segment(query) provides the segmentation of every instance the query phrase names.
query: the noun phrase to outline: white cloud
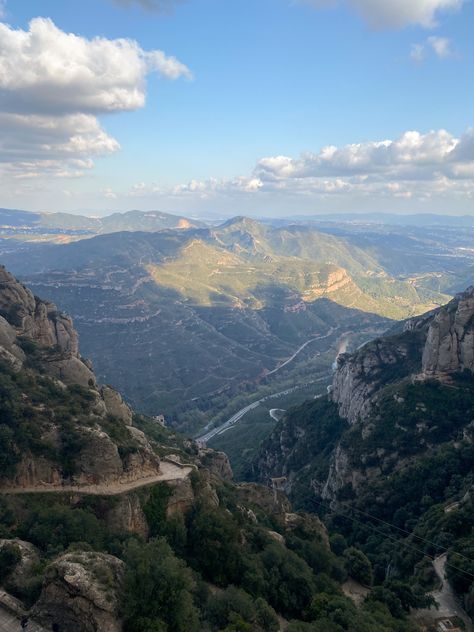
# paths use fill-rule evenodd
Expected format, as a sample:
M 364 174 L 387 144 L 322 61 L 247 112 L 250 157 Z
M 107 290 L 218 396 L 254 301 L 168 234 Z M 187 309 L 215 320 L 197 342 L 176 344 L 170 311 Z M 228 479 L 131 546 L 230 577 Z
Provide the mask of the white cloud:
M 145 79 L 148 72 L 157 71 L 163 76 L 174 79 L 180 76 L 190 76 L 190 70 L 174 58 L 166 57 L 162 51 L 144 52 L 135 41 L 124 39 L 110 40 L 103 38 L 88 39 L 61 31 L 50 19 L 36 18 L 30 22 L 28 31 L 16 30 L 5 24 L 0 24 L 0 108 L 4 111 L 64 114 L 74 112 L 102 113 L 137 109 L 143 107 L 145 100 Z
M 425 61 L 430 51 L 437 57 L 442 60 L 455 57 L 456 55 L 453 49 L 451 40 L 448 38 L 437 36 L 431 36 L 426 39 L 425 43 L 412 44 L 410 56 L 413 61 L 417 63 L 421 63 Z
M 139 109 L 145 105 L 147 73 L 153 72 L 170 79 L 191 75 L 189 69 L 175 58 L 166 56 L 161 50 L 146 52 L 133 40 L 96 38 L 91 40 L 60 30 L 50 19 L 38 18 L 31 20 L 28 30 L 15 29 L 0 22 L 0 161 L 2 173 L 16 178 L 37 177 L 77 177 L 93 166 L 91 157 L 107 155 L 120 149 L 118 142 L 104 131 L 96 117 L 101 114 Z
M 426 28 L 436 27 L 438 14 L 443 11 L 461 9 L 464 0 L 344 0 L 350 5 L 374 28 L 401 28 L 412 25 L 419 25 Z M 319 8 L 340 3 L 336 0 L 299 0 L 299 3 Z
M 155 11 L 163 13 L 168 13 L 173 10 L 176 5 L 181 3 L 186 0 L 113 0 L 117 5 L 125 7 L 129 7 L 134 5 L 138 5 L 144 9 L 151 11 Z
M 433 37 L 429 37 L 427 41 L 437 56 L 441 59 L 452 57 L 454 54 L 452 49 L 451 42 L 448 38 L 436 36 L 431 36 Z
M 228 199 L 245 200 L 269 200 L 269 204 L 278 197 L 305 199 L 322 199 L 337 198 L 351 202 L 358 198 L 372 202 L 377 199 L 388 200 L 427 200 L 446 198 L 472 199 L 474 192 L 474 130 L 467 130 L 459 139 L 443 129 L 423 134 L 416 131 L 405 132 L 398 139 L 367 142 L 339 147 L 332 146 L 324 147 L 317 153 L 306 153 L 297 158 L 280 155 L 259 159 L 251 175 L 219 180 L 212 178 L 169 187 L 143 183 L 134 186 L 126 195 L 143 199 L 211 200 Z

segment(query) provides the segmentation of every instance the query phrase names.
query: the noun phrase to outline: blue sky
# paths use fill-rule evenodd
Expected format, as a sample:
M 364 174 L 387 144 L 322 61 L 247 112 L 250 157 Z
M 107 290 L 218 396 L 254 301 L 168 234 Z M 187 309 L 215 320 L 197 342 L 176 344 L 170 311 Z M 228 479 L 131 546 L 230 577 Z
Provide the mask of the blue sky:
M 61 3 L 55 0 L 12 0 L 5 5 L 0 44 L 0 67 L 20 55 L 32 76 L 28 87 L 15 80 L 0 82 L 0 127 L 9 126 L 0 167 L 0 205 L 42 210 L 92 210 L 99 214 L 114 209 L 142 208 L 201 215 L 318 213 L 335 211 L 474 212 L 474 71 L 474 3 L 455 0 L 343 0 L 334 7 L 321 7 L 322 2 L 281 0 L 190 0 L 176 3 L 168 12 L 143 9 L 144 0 L 87 0 L 79 3 Z M 98 56 L 112 55 L 118 37 L 136 41 L 140 53 L 159 50 L 167 56 L 158 69 L 147 57 L 146 68 L 124 78 L 106 61 L 98 72 L 95 66 Z M 64 71 L 46 82 L 44 67 L 34 67 L 42 53 L 52 64 L 71 58 L 78 67 L 67 86 L 60 85 Z M 36 17 L 50 18 L 55 28 L 32 28 L 29 21 Z M 113 105 L 102 102 L 109 85 L 120 95 Z M 90 43 L 98 36 L 103 44 L 89 54 Z M 182 64 L 176 71 L 168 58 L 174 57 Z M 79 37 L 73 42 L 60 39 L 70 33 Z M 55 128 L 50 140 L 44 137 L 46 129 Z M 136 91 L 145 93 L 145 102 L 136 97 Z M 77 134 L 78 115 L 84 131 Z M 88 97 L 74 101 L 75 92 Z

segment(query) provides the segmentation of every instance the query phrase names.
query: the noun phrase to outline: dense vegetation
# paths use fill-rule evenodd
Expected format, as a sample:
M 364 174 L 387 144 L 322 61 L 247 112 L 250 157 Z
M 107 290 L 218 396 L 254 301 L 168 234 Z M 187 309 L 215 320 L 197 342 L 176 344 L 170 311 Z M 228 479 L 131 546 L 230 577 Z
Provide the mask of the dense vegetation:
M 384 602 L 395 617 L 402 610 L 428 602 L 426 596 L 438 583 L 432 564 L 434 558 L 448 551 L 448 576 L 453 587 L 464 601 L 466 611 L 473 613 L 473 591 L 474 501 L 472 493 L 474 482 L 474 447 L 472 441 L 472 420 L 474 416 L 474 380 L 471 371 L 451 375 L 448 384 L 435 381 L 414 382 L 403 378 L 383 388 L 370 418 L 349 427 L 339 417 L 335 405 L 325 399 L 307 403 L 291 411 L 262 448 L 258 459 L 254 463 L 253 474 L 266 470 L 274 462 L 292 474 L 291 496 L 296 505 L 322 515 L 335 538 L 333 548 L 347 557 L 351 546 L 358 550 L 352 557 L 358 562 L 359 571 L 351 571 L 366 585 L 371 576 L 375 587 L 371 595 Z M 321 497 L 336 445 L 340 446 L 344 468 L 352 474 L 337 491 L 338 504 L 332 505 Z M 367 562 L 359 560 L 361 550 Z M 275 477 L 284 471 L 274 470 Z
M 0 369 L 0 478 L 8 478 L 13 476 L 22 453 L 29 451 L 34 454 L 46 456 L 59 463 L 66 476 L 72 474 L 75 468 L 74 460 L 83 442 L 83 436 L 80 432 L 80 426 L 91 424 L 90 411 L 94 398 L 90 391 L 77 385 L 66 387 L 60 385 L 51 378 L 30 370 L 15 372 L 2 363 Z M 60 428 L 60 443 L 43 438 L 43 429 L 54 421 Z M 34 361 L 34 354 L 30 356 L 30 362 Z
M 370 563 L 360 550 L 348 548 L 338 556 L 327 547 L 321 526 L 311 517 L 303 518 L 291 529 L 286 528 L 280 518 L 266 514 L 258 505 L 254 507 L 258 521 L 242 508 L 236 488 L 227 484 L 218 486 L 219 507 L 206 496 L 206 479 L 196 472 L 193 482 L 197 500 L 188 512 L 167 517 L 165 511 L 168 495 L 165 485 L 154 488 L 145 503 L 144 508 L 151 527 L 151 538 L 147 541 L 130 534 L 111 532 L 106 520 L 107 512 L 116 501 L 112 498 L 84 498 L 72 507 L 66 498 L 40 496 L 3 498 L 0 502 L 0 536 L 26 538 L 38 547 L 42 558 L 35 575 L 23 590 L 12 589 L 15 594 L 30 603 L 37 599 L 45 566 L 53 557 L 66 550 L 89 549 L 108 552 L 123 559 L 127 567 L 122 597 L 122 610 L 127 632 L 167 631 L 171 632 L 226 631 L 261 631 L 276 632 L 279 628 L 277 614 L 293 621 L 290 630 L 327 630 L 357 632 L 385 629 L 389 632 L 405 632 L 411 629 L 403 611 L 393 618 L 383 600 L 371 599 L 358 611 L 339 586 L 349 574 L 370 584 Z M 3 549 L 0 558 L 0 576 L 7 579 L 17 559 L 14 550 Z

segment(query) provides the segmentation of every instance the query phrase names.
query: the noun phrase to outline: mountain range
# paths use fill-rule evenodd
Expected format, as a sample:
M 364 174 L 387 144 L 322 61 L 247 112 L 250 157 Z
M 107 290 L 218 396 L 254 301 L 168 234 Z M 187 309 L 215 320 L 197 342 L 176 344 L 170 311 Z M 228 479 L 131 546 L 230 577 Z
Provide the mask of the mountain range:
M 145 211 L 133 210 L 123 213 L 117 212 L 104 217 L 96 217 L 58 212 L 53 213 L 41 212 L 32 212 L 0 208 L 0 238 L 9 240 L 13 239 L 28 242 L 47 242 L 66 243 L 96 235 L 113 233 L 123 231 L 155 231 L 170 228 L 182 229 L 192 227 L 205 226 L 202 222 L 158 211 Z
M 1 255 L 4 263 L 43 296 L 62 305 L 75 319 L 85 354 L 93 360 L 99 378 L 118 387 L 136 407 L 153 415 L 164 411 L 178 426 L 199 428 L 209 410 L 218 410 L 236 395 L 259 384 L 309 340 L 314 341 L 287 368 L 270 378 L 275 387 L 284 386 L 301 367 L 309 374 L 329 370 L 343 335 L 349 337 L 357 345 L 387 328 L 389 320 L 419 313 L 450 300 L 448 295 L 390 276 L 372 254 L 346 239 L 321 232 L 310 226 L 273 227 L 240 216 L 217 227 L 151 232 L 119 232 L 61 245 L 30 244 Z

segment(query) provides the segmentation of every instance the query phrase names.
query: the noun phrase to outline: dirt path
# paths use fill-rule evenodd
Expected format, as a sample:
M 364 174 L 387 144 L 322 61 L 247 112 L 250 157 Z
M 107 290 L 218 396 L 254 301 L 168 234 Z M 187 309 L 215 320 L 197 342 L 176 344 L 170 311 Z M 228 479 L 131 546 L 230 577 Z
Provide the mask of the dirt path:
M 179 466 L 171 462 L 162 460 L 160 464 L 160 473 L 132 481 L 119 482 L 107 485 L 86 485 L 80 486 L 76 485 L 62 486 L 54 486 L 16 487 L 0 489 L 0 494 L 19 494 L 42 493 L 70 493 L 106 496 L 112 496 L 122 494 L 160 482 L 170 481 L 184 479 L 190 474 L 193 468 L 190 466 Z

